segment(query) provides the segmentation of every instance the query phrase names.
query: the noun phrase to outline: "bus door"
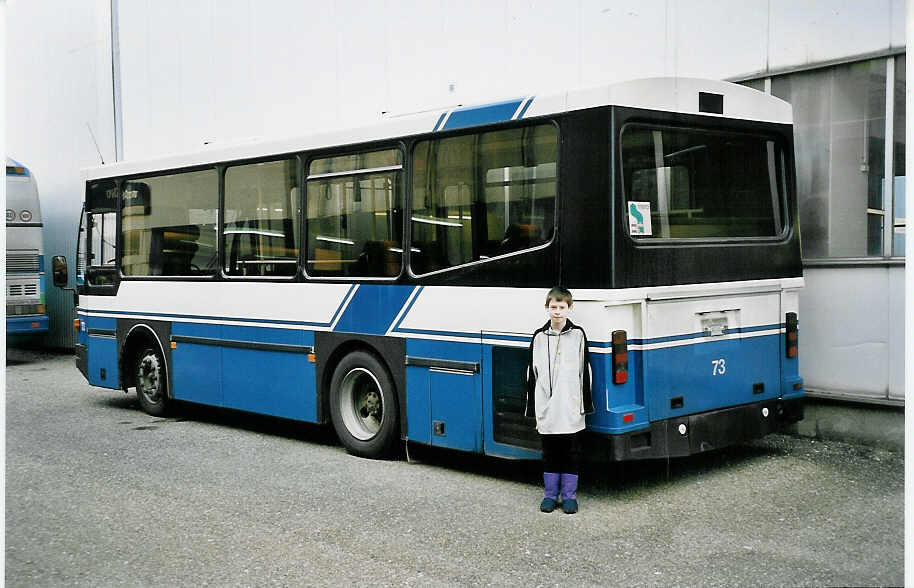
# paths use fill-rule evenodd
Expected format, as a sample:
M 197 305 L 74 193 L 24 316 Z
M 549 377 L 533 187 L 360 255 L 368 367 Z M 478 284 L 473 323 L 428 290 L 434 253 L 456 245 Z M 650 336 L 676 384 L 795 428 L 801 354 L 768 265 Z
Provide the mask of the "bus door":
M 541 447 L 540 440 L 535 428 L 535 419 L 525 417 L 526 391 L 525 381 L 530 333 L 487 332 L 483 331 L 482 339 L 483 407 L 484 439 L 485 454 L 496 456 L 525 459 L 537 459 Z
M 78 254 L 78 274 L 84 271 L 84 278 L 79 286 L 79 293 L 86 295 L 85 307 L 81 309 L 81 333 L 78 341 L 86 346 L 86 354 L 77 349 L 78 366 L 83 355 L 86 355 L 86 369 L 88 382 L 95 386 L 115 388 L 119 385 L 119 372 L 117 334 L 117 319 L 110 316 L 89 315 L 92 311 L 105 306 L 104 297 L 113 297 L 117 295 L 119 278 L 116 262 L 116 218 L 119 194 L 117 184 L 112 180 L 102 180 L 88 184 L 84 211 L 85 223 L 81 224 L 79 245 L 82 249 Z M 83 227 L 85 227 L 85 241 L 83 246 Z
M 777 398 L 780 392 L 780 291 L 758 291 L 737 295 L 677 296 L 649 295 L 646 303 L 647 313 L 644 347 L 644 373 L 645 391 L 652 421 L 669 419 Z

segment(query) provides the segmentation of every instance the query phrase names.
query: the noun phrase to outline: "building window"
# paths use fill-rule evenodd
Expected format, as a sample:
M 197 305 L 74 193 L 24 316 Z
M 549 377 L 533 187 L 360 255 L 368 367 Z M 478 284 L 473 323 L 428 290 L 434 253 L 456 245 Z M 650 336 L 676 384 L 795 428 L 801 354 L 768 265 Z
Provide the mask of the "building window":
M 804 258 L 834 258 L 903 255 L 904 235 L 903 197 L 904 183 L 904 56 L 875 59 L 773 77 L 770 93 L 793 104 L 798 191 Z M 886 92 L 895 97 L 890 131 L 895 135 L 890 145 L 886 141 Z M 894 177 L 886 182 L 886 155 L 893 161 Z M 891 83 L 892 59 L 895 63 L 894 88 L 887 88 Z
M 906 76 L 906 57 L 902 55 L 895 58 L 895 68 L 893 134 L 893 168 L 894 172 L 892 245 L 893 243 L 893 256 L 905 256 L 906 217 L 905 212 L 905 187 L 906 183 L 905 156 Z

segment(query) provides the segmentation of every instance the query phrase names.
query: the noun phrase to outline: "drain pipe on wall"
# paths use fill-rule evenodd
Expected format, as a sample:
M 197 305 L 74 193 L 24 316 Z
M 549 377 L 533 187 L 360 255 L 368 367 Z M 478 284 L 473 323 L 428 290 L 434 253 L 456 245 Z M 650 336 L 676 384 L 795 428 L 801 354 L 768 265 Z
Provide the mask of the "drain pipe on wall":
M 121 89 L 120 51 L 119 44 L 119 12 L 118 8 L 119 0 L 110 0 L 111 46 L 112 85 L 113 93 L 114 138 L 115 154 L 115 161 L 122 161 L 124 157 L 123 148 L 123 131 Z

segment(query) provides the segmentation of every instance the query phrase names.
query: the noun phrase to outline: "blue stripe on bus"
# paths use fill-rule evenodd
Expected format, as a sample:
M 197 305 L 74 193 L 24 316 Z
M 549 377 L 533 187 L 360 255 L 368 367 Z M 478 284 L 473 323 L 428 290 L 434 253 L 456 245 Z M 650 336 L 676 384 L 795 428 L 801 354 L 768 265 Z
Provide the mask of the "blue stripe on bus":
M 400 331 L 400 326 L 405 318 L 407 317 L 413 306 L 419 298 L 424 286 L 418 286 L 415 296 L 409 302 L 396 324 L 392 328 L 393 331 L 398 332 Z
M 385 334 L 397 316 L 416 287 L 412 286 L 363 284 L 359 286 L 336 325 L 333 331 L 355 332 L 367 334 Z
M 511 335 L 492 333 L 471 333 L 451 331 L 442 331 L 402 328 L 398 328 L 394 332 L 406 334 L 427 335 L 442 337 L 467 339 L 469 341 L 477 341 L 481 339 L 511 342 L 519 342 L 530 343 L 531 335 Z
M 450 130 L 511 120 L 523 101 L 523 99 L 515 99 L 481 106 L 459 108 L 452 111 L 448 119 L 440 130 Z
M 749 327 L 744 327 L 732 329 L 732 332 L 754 332 L 772 329 L 785 327 L 785 323 L 779 323 L 777 324 L 763 325 L 759 326 Z
M 645 339 L 629 339 L 626 343 L 634 345 L 640 345 L 660 343 L 693 339 L 702 339 L 708 337 L 704 332 L 697 332 L 687 334 Z M 726 334 L 747 333 L 783 328 L 785 324 L 781 324 L 759 325 L 761 326 L 734 328 L 728 329 Z
M 517 119 L 522 119 L 530 106 L 535 96 L 530 96 L 529 99 L 522 109 L 518 115 Z
M 343 298 L 342 301 L 333 314 L 328 325 L 325 326 L 331 326 L 336 323 L 337 320 L 341 313 L 341 312 L 345 311 L 346 307 L 350 303 L 353 292 L 358 286 L 354 284 L 349 287 L 349 288 Z
M 102 311 L 90 311 L 86 310 L 86 312 L 94 312 L 117 315 L 125 318 L 152 317 L 167 319 L 188 319 L 201 320 L 241 322 L 257 324 L 277 324 L 295 326 L 306 326 L 327 327 L 331 325 L 333 319 L 329 322 L 317 322 L 295 321 L 276 319 L 260 319 L 237 317 L 226 317 L 212 316 L 146 312 L 106 310 Z M 334 312 L 334 318 L 339 314 L 341 306 Z
M 362 285 L 348 306 L 340 305 L 329 322 L 312 322 L 275 319 L 256 319 L 250 318 L 189 315 L 162 313 L 119 311 L 109 310 L 104 313 L 125 317 L 148 316 L 165 319 L 183 319 L 249 323 L 253 326 L 274 324 L 307 327 L 330 327 L 342 311 L 343 315 L 334 331 L 360 332 L 356 327 L 366 321 L 371 323 L 365 332 L 371 334 L 385 334 L 415 288 L 411 286 L 390 286 Z M 417 300 L 416 295 L 393 327 L 394 333 L 465 339 L 469 341 L 482 339 L 515 342 L 529 342 L 529 336 L 491 333 L 476 333 L 407 328 L 399 327 Z M 702 333 L 687 334 L 647 339 L 627 339 L 627 345 L 645 345 L 694 339 L 708 339 L 708 343 L 715 340 Z M 748 333 L 783 328 L 783 323 L 750 327 L 729 329 L 727 334 Z M 611 348 L 612 342 L 588 340 L 590 348 Z M 397 289 L 389 293 L 383 294 L 385 289 Z M 84 308 L 77 311 L 88 312 Z
M 433 129 L 433 133 L 439 131 L 442 124 L 444 120 L 447 115 L 447 112 L 443 112 L 440 116 L 435 125 Z

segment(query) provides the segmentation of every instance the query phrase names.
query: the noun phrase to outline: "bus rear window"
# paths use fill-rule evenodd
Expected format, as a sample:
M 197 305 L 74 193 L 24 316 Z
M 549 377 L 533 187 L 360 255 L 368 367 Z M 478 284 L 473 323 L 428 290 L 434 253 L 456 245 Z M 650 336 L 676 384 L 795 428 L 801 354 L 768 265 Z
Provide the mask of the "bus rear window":
M 621 135 L 621 150 L 627 227 L 630 235 L 637 239 L 702 239 L 776 237 L 782 233 L 784 226 L 783 203 L 786 190 L 784 151 L 773 137 L 692 129 L 631 124 L 624 126 Z

